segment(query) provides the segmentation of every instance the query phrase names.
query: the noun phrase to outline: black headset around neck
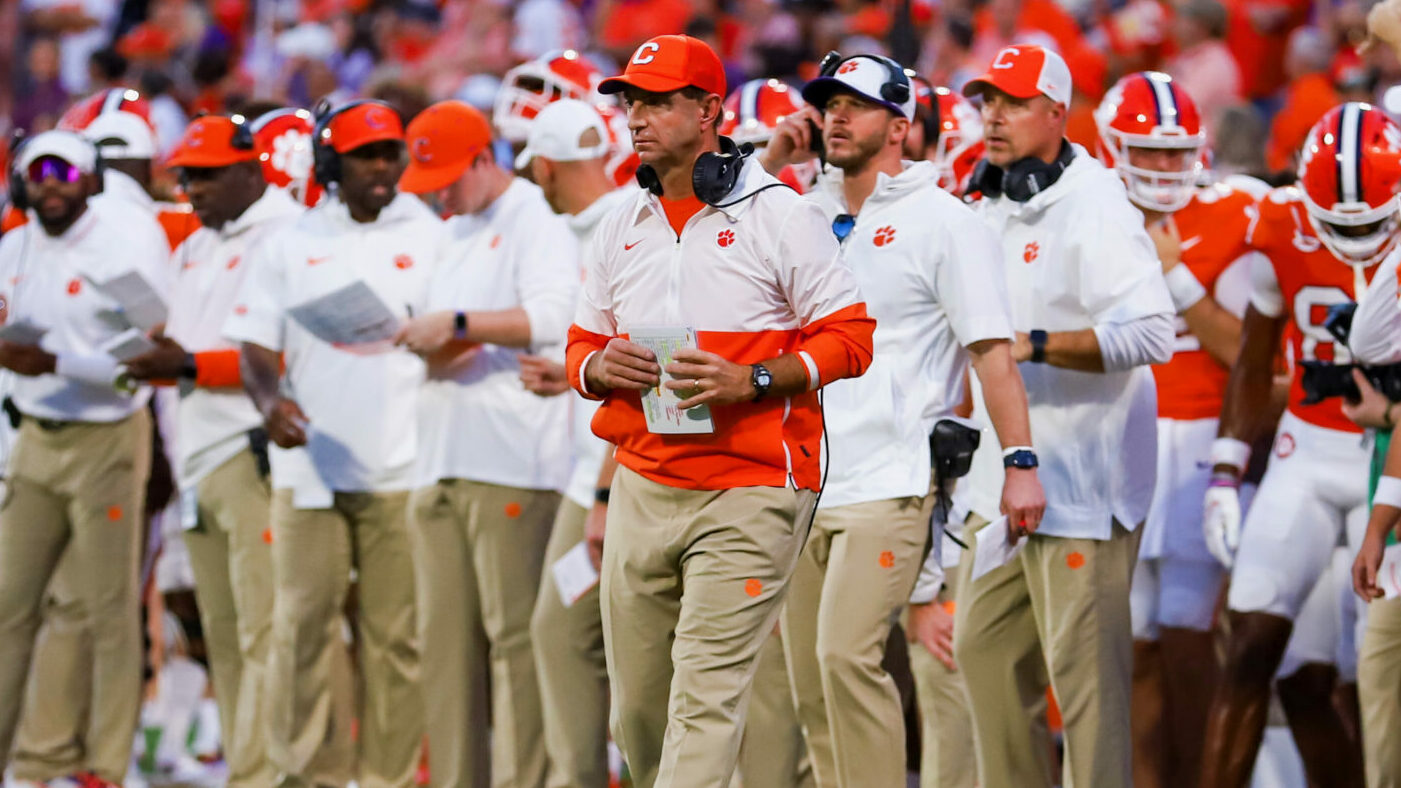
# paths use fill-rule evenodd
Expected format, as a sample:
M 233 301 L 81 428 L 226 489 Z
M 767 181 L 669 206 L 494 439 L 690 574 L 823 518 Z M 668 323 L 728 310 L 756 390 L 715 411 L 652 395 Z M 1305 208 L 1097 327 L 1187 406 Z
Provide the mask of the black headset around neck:
M 987 198 L 1006 197 L 1014 202 L 1025 203 L 1057 182 L 1076 155 L 1070 143 L 1062 139 L 1061 148 L 1055 160 L 1049 163 L 1035 157 L 1025 157 L 1015 162 L 1006 170 L 990 163 L 985 157 L 979 161 L 972 175 L 970 188 L 980 192 Z
M 692 187 L 697 198 L 709 205 L 722 207 L 733 203 L 722 203 L 725 197 L 733 191 L 738 182 L 744 160 L 755 151 L 751 143 L 736 144 L 728 137 L 720 136 L 720 152 L 703 152 L 697 159 L 692 170 Z M 663 196 L 663 189 L 659 175 L 651 165 L 643 164 L 638 167 L 635 176 L 639 185 L 658 196 Z

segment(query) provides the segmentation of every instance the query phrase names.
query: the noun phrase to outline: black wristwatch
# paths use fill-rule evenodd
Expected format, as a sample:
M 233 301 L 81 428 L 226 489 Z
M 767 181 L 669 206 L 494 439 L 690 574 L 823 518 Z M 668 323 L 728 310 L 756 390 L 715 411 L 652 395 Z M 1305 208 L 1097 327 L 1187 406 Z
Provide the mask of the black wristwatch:
M 193 381 L 197 378 L 198 368 L 195 355 L 191 353 L 186 353 L 179 375 L 179 377 Z
M 1048 331 L 1038 329 L 1029 331 L 1029 341 L 1031 345 L 1031 354 L 1029 361 L 1033 363 L 1044 363 L 1046 346 L 1048 338 Z
M 756 392 L 753 401 L 757 402 L 761 399 L 766 396 L 772 384 L 772 376 L 770 371 L 766 367 L 761 364 L 753 364 L 751 367 L 751 382 Z
M 458 311 L 454 315 L 454 338 L 458 340 L 463 340 L 467 339 L 468 323 L 466 312 Z
M 605 487 L 601 488 L 596 488 L 594 492 L 594 499 L 596 504 L 608 505 L 611 491 L 610 488 Z
M 1027 449 L 1020 449 L 1004 455 L 1003 460 L 1004 468 L 1029 469 L 1037 468 L 1039 464 L 1037 456 L 1034 451 Z

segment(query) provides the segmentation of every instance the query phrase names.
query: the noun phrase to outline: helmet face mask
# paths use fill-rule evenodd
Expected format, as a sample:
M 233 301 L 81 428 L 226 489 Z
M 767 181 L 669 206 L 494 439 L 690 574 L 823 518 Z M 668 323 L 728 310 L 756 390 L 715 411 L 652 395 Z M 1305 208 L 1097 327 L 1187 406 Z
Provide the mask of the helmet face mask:
M 1120 147 L 1122 155 L 1116 155 L 1116 169 L 1124 181 L 1130 200 L 1143 209 L 1163 213 L 1175 212 L 1186 206 L 1191 200 L 1203 170 L 1201 145 L 1195 141 L 1182 147 L 1162 145 L 1162 139 L 1148 139 L 1147 144 L 1137 145 L 1130 142 Z M 1161 151 L 1182 152 L 1177 166 L 1162 168 L 1133 164 L 1134 151 Z
M 1396 194 L 1401 182 L 1401 129 L 1380 111 L 1364 103 L 1347 103 L 1330 110 L 1312 129 L 1301 151 L 1297 185 L 1310 225 L 1319 240 L 1338 261 L 1366 268 L 1382 260 L 1397 244 L 1397 234 L 1401 229 L 1401 201 Z
M 512 143 L 523 143 L 528 136 L 531 122 L 549 103 L 566 98 L 573 98 L 593 104 L 604 104 L 610 101 L 596 90 L 604 75 L 594 65 L 573 51 L 564 51 L 545 55 L 539 59 L 521 64 L 509 70 L 504 77 L 493 107 L 492 120 L 498 134 Z
M 1140 72 L 1126 76 L 1113 86 L 1095 112 L 1098 135 L 1097 154 L 1101 161 L 1120 175 L 1131 201 L 1142 209 L 1160 213 L 1172 213 L 1185 207 L 1191 200 L 1202 175 L 1206 135 L 1196 108 L 1189 95 L 1167 75 L 1157 72 Z M 1148 166 L 1133 161 L 1135 151 L 1181 151 L 1181 157 L 1160 157 L 1161 166 Z

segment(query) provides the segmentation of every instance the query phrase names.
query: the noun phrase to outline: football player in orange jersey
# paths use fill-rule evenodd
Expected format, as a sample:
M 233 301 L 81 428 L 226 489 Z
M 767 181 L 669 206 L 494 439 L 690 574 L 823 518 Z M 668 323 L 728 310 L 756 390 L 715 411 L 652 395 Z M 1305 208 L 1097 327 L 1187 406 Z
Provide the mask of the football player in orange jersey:
M 1283 660 L 1303 665 L 1278 685 L 1310 782 L 1322 786 L 1361 784 L 1360 750 L 1330 698 L 1338 676 L 1328 653 L 1337 644 L 1320 637 L 1317 654 L 1302 622 L 1290 641 L 1306 598 L 1326 572 L 1342 536 L 1355 552 L 1366 524 L 1368 449 L 1360 429 L 1343 414 L 1340 397 L 1320 399 L 1317 382 L 1350 378 L 1350 353 L 1325 327 L 1330 308 L 1359 297 L 1375 267 L 1394 246 L 1401 216 L 1395 196 L 1401 177 L 1401 130 L 1377 108 L 1350 102 L 1330 111 L 1312 128 L 1300 156 L 1299 186 L 1272 191 L 1260 204 L 1249 234 L 1250 245 L 1264 253 L 1269 263 L 1252 266 L 1252 299 L 1244 320 L 1240 353 L 1229 379 L 1219 435 L 1212 448 L 1213 476 L 1205 500 L 1204 530 L 1208 546 L 1225 565 L 1234 562 L 1228 599 L 1230 633 L 1224 670 L 1209 713 L 1202 776 L 1203 788 L 1239 788 L 1248 782 L 1265 726 L 1271 682 Z M 1270 464 L 1242 531 L 1237 486 L 1253 440 L 1262 429 L 1258 417 L 1267 398 L 1273 360 L 1282 339 L 1294 362 L 1288 408 L 1279 425 Z
M 1198 110 L 1184 88 L 1162 72 L 1128 74 L 1112 87 L 1095 113 L 1098 157 L 1122 177 L 1131 201 L 1142 210 L 1178 312 L 1175 351 L 1169 364 L 1153 367 L 1158 395 L 1157 483 L 1134 576 L 1131 601 L 1135 648 L 1134 697 L 1135 784 L 1141 788 L 1191 784 L 1200 768 L 1203 729 L 1217 670 L 1212 635 L 1214 611 L 1225 572 L 1205 547 L 1200 526 L 1203 495 L 1211 478 L 1207 458 L 1216 432 L 1228 371 L 1239 349 L 1240 319 L 1248 300 L 1250 251 L 1245 241 L 1254 196 L 1223 184 L 1199 186 L 1206 135 Z

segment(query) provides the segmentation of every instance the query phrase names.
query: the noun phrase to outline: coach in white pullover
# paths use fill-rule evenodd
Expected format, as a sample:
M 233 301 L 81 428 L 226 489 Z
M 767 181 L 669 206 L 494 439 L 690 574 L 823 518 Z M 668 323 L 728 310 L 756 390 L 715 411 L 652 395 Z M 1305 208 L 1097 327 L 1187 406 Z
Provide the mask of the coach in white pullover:
M 150 389 L 143 387 L 130 394 L 114 388 L 118 362 L 104 348 L 121 333 L 136 327 L 119 303 L 97 285 L 136 273 L 165 298 L 168 248 L 155 218 L 90 200 L 97 188 L 95 148 L 75 133 L 54 131 L 32 137 L 22 148 L 19 164 L 31 204 L 28 224 L 7 234 L 0 244 L 0 279 L 10 324 L 28 323 L 43 331 L 41 338 L 0 342 L 0 365 L 17 372 L 12 399 L 24 417 L 10 461 L 7 495 L 0 510 L 0 771 L 9 753 L 19 715 L 44 593 L 66 548 L 93 640 L 92 714 L 85 739 L 87 769 L 100 779 L 118 783 L 125 775 L 140 702 L 141 655 L 138 570 L 145 486 L 151 460 Z
M 495 784 L 531 788 L 544 786 L 546 765 L 541 704 L 529 631 L 550 530 L 570 468 L 568 399 L 538 397 L 521 385 L 519 357 L 523 349 L 562 344 L 571 320 L 578 287 L 578 244 L 563 218 L 553 213 L 538 187 L 500 167 L 491 152 L 491 131 L 485 116 L 465 103 L 445 100 L 428 108 L 409 125 L 411 162 L 400 184 L 408 192 L 441 194 L 444 206 L 456 216 L 447 223 L 449 237 L 432 282 L 427 314 L 405 324 L 397 341 L 429 357 L 430 380 L 425 387 L 418 425 L 421 451 L 411 513 L 418 567 L 431 777 L 436 786 L 486 785 L 494 773 Z M 480 690 L 490 684 L 491 700 Z M 485 757 L 490 740 L 494 757 Z
M 891 619 L 907 602 L 925 556 L 932 507 L 930 434 L 937 419 L 950 416 L 960 400 L 969 359 L 995 392 L 993 422 L 1008 445 L 1030 445 L 1025 394 L 1011 354 L 1012 329 L 995 239 L 958 200 L 940 189 L 934 165 L 900 161 L 916 100 L 902 68 L 882 58 L 858 54 L 804 87 L 804 98 L 821 111 L 828 168 L 807 199 L 819 205 L 841 243 L 841 257 L 854 276 L 876 321 L 874 359 L 864 376 L 830 383 L 823 406 L 830 445 L 830 465 L 813 528 L 793 579 L 783 619 L 790 678 L 819 786 L 890 788 L 905 785 L 903 717 L 897 688 L 881 666 Z M 1012 520 L 1035 528 L 1045 503 L 1034 468 L 1008 470 L 1003 502 Z M 904 90 L 904 102 L 881 98 Z
M 224 334 L 241 343 L 243 383 L 263 417 L 271 442 L 273 558 L 275 593 L 269 698 L 269 752 L 284 786 L 344 785 L 354 778 L 355 757 L 343 691 L 349 667 L 342 641 L 342 610 L 354 567 L 358 575 L 360 669 L 364 684 L 359 733 L 359 785 L 410 787 L 415 781 L 423 728 L 414 586 L 416 576 L 407 524 L 407 504 L 414 477 L 418 397 L 424 374 L 422 361 L 383 342 L 332 344 L 292 314 L 294 309 L 350 285 L 363 288 L 401 321 L 426 309 L 429 281 L 442 241 L 442 223 L 415 196 L 395 193 L 404 155 L 402 126 L 393 108 L 374 101 L 353 104 L 323 120 L 322 157 L 335 163 L 318 180 L 338 185 L 328 198 L 258 248 Z
M 1072 79 L 1061 57 L 1039 47 L 1018 45 L 1001 50 L 987 74 L 965 87 L 965 94 L 981 94 L 987 157 L 972 187 L 983 191 L 978 210 L 1000 238 L 1017 340 L 1014 352 L 1021 364 L 1048 503 L 1043 521 L 1015 559 L 973 581 L 971 551 L 964 559 L 955 628 L 955 653 L 966 678 L 975 723 L 981 783 L 989 788 L 1032 788 L 1054 784 L 1044 721 L 1044 684 L 1047 669 L 1065 721 L 1067 784 L 1117 788 L 1131 785 L 1129 693 L 1132 654 L 1128 588 L 1137 553 L 1138 525 L 1145 519 L 1155 480 L 1156 394 L 1147 364 L 1166 362 L 1172 353 L 1174 309 L 1152 244 L 1118 177 L 1063 137 Z M 974 512 L 995 517 L 995 476 L 987 471 L 973 483 Z M 1001 450 L 987 434 L 978 460 L 995 463 Z M 1019 456 L 1011 446 L 1003 465 L 1016 465 Z
M 239 126 L 227 117 L 208 116 L 192 121 L 167 163 L 179 169 L 181 180 L 202 225 L 172 256 L 177 275 L 168 323 L 156 349 L 127 363 L 128 372 L 138 380 L 180 380 L 179 439 L 175 473 L 180 492 L 184 541 L 189 551 L 219 713 L 229 786 L 255 788 L 272 784 L 275 774 L 267 758 L 265 698 L 273 600 L 272 552 L 264 537 L 269 525 L 270 489 L 267 475 L 267 439 L 262 418 L 240 385 L 238 349 L 221 335 L 249 266 L 247 260 L 263 240 L 293 223 L 304 211 L 285 191 L 266 185 L 253 148 L 238 146 Z

